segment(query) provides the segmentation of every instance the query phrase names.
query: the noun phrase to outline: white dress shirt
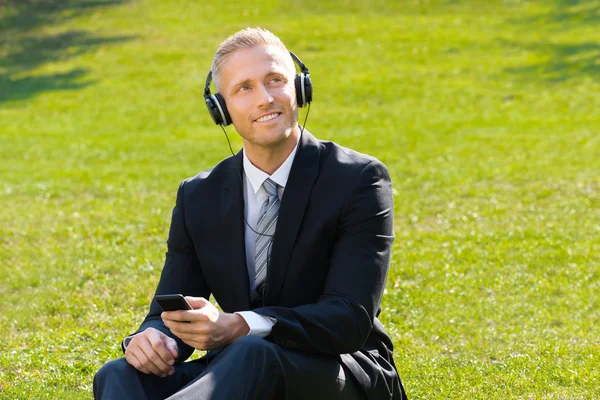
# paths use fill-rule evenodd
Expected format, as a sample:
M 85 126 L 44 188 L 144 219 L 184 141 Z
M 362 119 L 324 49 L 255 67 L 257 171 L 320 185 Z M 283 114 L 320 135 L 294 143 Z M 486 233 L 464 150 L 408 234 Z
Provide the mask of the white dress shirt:
M 250 291 L 252 295 L 255 290 L 255 255 L 257 234 L 253 231 L 256 230 L 258 218 L 263 204 L 267 198 L 267 194 L 262 185 L 267 178 L 269 178 L 279 185 L 279 197 L 281 200 L 287 183 L 291 168 L 298 146 L 299 141 L 293 150 L 280 167 L 270 176 L 252 164 L 246 154 L 245 149 L 243 151 L 243 163 L 245 179 L 244 182 L 244 196 L 245 204 L 244 215 L 247 225 L 245 225 L 245 247 L 247 267 L 250 285 Z M 250 328 L 248 335 L 255 336 L 266 337 L 271 331 L 272 327 L 276 321 L 275 319 L 263 316 L 251 311 L 236 312 L 243 317 Z

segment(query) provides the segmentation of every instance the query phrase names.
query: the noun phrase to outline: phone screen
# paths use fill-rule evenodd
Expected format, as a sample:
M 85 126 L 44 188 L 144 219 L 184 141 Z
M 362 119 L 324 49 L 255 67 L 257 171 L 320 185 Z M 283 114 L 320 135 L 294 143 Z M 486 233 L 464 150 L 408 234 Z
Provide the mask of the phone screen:
M 156 301 L 163 310 L 164 311 L 189 310 L 193 309 L 190 305 L 181 294 L 171 294 L 167 295 L 156 295 L 155 298 Z

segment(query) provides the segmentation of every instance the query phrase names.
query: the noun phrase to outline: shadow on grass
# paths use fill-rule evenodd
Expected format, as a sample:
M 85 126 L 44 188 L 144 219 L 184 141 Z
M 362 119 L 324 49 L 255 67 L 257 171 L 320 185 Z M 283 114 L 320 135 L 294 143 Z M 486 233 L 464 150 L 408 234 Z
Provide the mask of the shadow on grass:
M 506 72 L 519 75 L 528 80 L 543 81 L 549 83 L 558 83 L 586 77 L 596 79 L 600 76 L 600 42 L 587 41 L 579 35 L 572 35 L 572 40 L 567 41 L 563 40 L 559 41 L 546 40 L 534 42 L 520 41 L 504 42 L 505 46 L 516 48 L 538 53 L 544 60 L 521 67 L 506 68 Z M 552 8 L 546 13 L 540 13 L 536 15 L 510 19 L 508 23 L 522 25 L 529 30 L 534 29 L 536 33 L 545 32 L 547 38 L 552 38 L 553 32 L 564 32 L 588 26 L 593 28 L 600 25 L 600 0 L 554 0 L 549 2 Z
M 0 102 L 28 99 L 41 92 L 59 90 L 72 90 L 84 87 L 94 82 L 85 79 L 88 70 L 78 67 L 72 67 L 66 71 L 41 74 L 32 72 L 48 63 L 65 60 L 93 50 L 99 46 L 132 39 L 126 36 L 113 36 L 109 37 L 97 36 L 87 31 L 75 30 L 57 33 L 43 33 L 43 28 L 59 25 L 71 19 L 88 14 L 101 7 L 113 6 L 125 3 L 129 0 L 0 0 Z
M 552 30 L 567 30 L 574 24 L 587 24 L 597 26 L 600 22 L 600 0 L 549 0 L 543 3 L 549 4 L 551 8 L 549 12 L 528 17 L 520 18 L 513 21 L 522 24 L 533 24 L 537 26 L 541 25 Z
M 519 48 L 545 55 L 545 60 L 524 66 L 507 68 L 506 72 L 519 75 L 528 80 L 543 81 L 550 83 L 559 83 L 585 77 L 597 79 L 600 75 L 600 43 L 594 42 L 587 42 L 567 44 L 558 43 L 536 42 L 526 44 L 513 42 L 506 45 L 513 47 L 519 47 Z

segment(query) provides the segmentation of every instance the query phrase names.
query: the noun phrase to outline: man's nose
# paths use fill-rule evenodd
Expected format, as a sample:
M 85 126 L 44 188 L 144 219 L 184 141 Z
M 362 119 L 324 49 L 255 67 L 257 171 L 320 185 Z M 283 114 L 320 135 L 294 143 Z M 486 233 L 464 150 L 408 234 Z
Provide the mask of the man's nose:
M 257 91 L 257 95 L 258 97 L 257 102 L 259 106 L 264 106 L 273 103 L 274 99 L 271 93 L 269 92 L 268 88 L 263 85 L 261 85 Z

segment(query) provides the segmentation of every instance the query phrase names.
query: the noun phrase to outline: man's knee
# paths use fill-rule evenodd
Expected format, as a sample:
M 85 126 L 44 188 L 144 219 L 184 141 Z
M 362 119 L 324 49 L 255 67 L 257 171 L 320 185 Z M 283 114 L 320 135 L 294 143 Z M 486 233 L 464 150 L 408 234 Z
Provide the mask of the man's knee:
M 254 364 L 261 363 L 267 364 L 270 366 L 277 363 L 279 358 L 277 345 L 265 339 L 255 336 L 245 336 L 232 343 L 229 350 L 234 359 L 236 359 Z
M 130 374 L 136 371 L 126 360 L 125 358 L 120 358 L 109 362 L 97 371 L 94 377 L 93 389 L 96 396 L 104 391 L 104 388 L 111 384 L 114 385 L 117 381 L 125 379 L 130 379 Z
M 279 346 L 265 339 L 254 336 L 246 336 L 237 340 L 222 350 L 214 360 L 210 361 L 209 368 L 212 373 L 207 375 L 208 381 L 215 380 L 213 387 L 218 388 L 219 398 L 251 399 L 264 398 L 271 398 L 268 393 L 285 393 L 284 372 Z M 231 384 L 232 376 L 240 379 L 232 379 L 237 383 Z
M 128 373 L 129 369 L 133 368 L 126 360 L 125 358 L 121 358 L 114 360 L 110 361 L 97 371 L 94 380 L 101 382 L 107 379 L 111 379 L 114 377 L 118 377 Z

